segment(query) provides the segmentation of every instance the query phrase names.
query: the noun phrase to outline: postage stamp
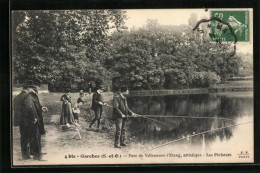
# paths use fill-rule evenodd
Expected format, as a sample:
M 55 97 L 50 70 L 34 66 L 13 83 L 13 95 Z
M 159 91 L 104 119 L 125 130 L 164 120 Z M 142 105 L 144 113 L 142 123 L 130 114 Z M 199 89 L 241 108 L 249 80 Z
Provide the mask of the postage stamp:
M 244 42 L 248 42 L 250 41 L 249 32 L 249 11 L 211 11 L 211 17 L 215 17 L 220 19 L 220 20 L 224 22 L 220 22 L 216 20 L 212 20 L 211 23 L 211 33 L 215 36 L 210 38 L 213 41 L 219 40 L 222 41 L 235 41 L 235 36 L 237 40 L 237 41 Z

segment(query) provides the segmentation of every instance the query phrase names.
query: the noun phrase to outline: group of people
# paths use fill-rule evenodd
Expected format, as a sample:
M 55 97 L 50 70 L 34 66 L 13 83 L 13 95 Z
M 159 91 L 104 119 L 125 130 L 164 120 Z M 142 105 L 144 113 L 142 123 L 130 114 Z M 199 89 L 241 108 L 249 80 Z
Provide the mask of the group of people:
M 134 117 L 138 115 L 134 113 L 129 109 L 126 97 L 123 96 L 121 89 L 118 89 L 115 93 L 112 106 L 104 102 L 102 93 L 104 89 L 101 85 L 93 95 L 92 100 L 92 109 L 93 109 L 95 113 L 95 117 L 90 124 L 89 128 L 91 128 L 93 124 L 97 121 L 97 128 L 100 128 L 100 122 L 103 109 L 103 106 L 108 106 L 113 108 L 113 111 L 112 118 L 115 123 L 116 127 L 115 138 L 114 147 L 116 148 L 120 148 L 123 146 L 127 146 L 125 138 L 126 138 L 126 135 L 125 124 L 129 116 L 133 116 Z
M 15 97 L 14 102 L 14 122 L 13 122 L 15 126 L 20 126 L 21 144 L 22 159 L 30 159 L 32 154 L 34 159 L 42 160 L 41 145 L 41 135 L 45 134 L 42 112 L 46 112 L 49 110 L 45 107 L 41 106 L 38 95 L 38 86 L 32 82 L 23 85 L 23 90 L 20 94 Z M 91 122 L 89 126 L 90 129 L 97 120 L 97 128 L 100 128 L 100 122 L 103 109 L 103 106 L 107 106 L 113 108 L 113 113 L 112 118 L 115 123 L 116 127 L 114 147 L 116 148 L 120 148 L 127 145 L 126 140 L 125 141 L 126 135 L 125 124 L 129 116 L 135 117 L 137 115 L 131 111 L 128 106 L 126 97 L 124 97 L 120 89 L 116 91 L 114 97 L 113 101 L 113 105 L 109 105 L 103 101 L 103 93 L 104 89 L 101 85 L 92 96 L 92 106 L 91 106 L 95 113 L 95 118 Z M 79 106 L 85 102 L 83 98 L 85 95 L 83 91 L 80 91 L 80 97 L 78 98 L 76 103 L 72 106 L 71 97 L 67 90 L 62 96 L 60 100 L 62 103 L 62 109 L 60 121 L 61 125 L 69 126 L 73 124 L 80 126 L 79 123 L 79 115 L 80 111 Z
M 128 106 L 126 97 L 122 94 L 122 90 L 118 89 L 115 93 L 115 95 L 113 101 L 113 105 L 108 105 L 108 103 L 105 103 L 103 98 L 103 94 L 102 94 L 104 90 L 103 86 L 99 86 L 92 96 L 92 105 L 91 107 L 94 111 L 95 115 L 94 119 L 90 122 L 89 128 L 92 128 L 93 124 L 97 121 L 97 128 L 100 129 L 100 123 L 103 110 L 103 106 L 113 107 L 113 113 L 112 118 L 115 123 L 116 127 L 114 148 L 120 148 L 123 146 L 127 146 L 126 142 L 125 141 L 126 135 L 125 124 L 128 119 L 129 115 L 134 117 L 138 115 L 136 114 L 130 110 Z M 80 93 L 80 97 L 78 98 L 76 106 L 74 106 L 70 112 L 71 106 L 71 97 L 70 97 L 68 92 L 66 92 L 61 98 L 62 103 L 63 101 L 61 119 L 61 124 L 72 124 L 73 120 L 73 117 L 77 122 L 78 120 L 78 115 L 79 111 L 78 106 L 80 103 L 84 104 L 84 98 L 83 100 L 84 94 L 82 90 Z M 77 112 L 76 114 L 74 110 L 72 110 L 76 108 Z M 74 116 L 71 115 L 73 114 Z
M 78 98 L 76 103 L 72 105 L 71 97 L 69 92 L 67 91 L 63 94 L 60 100 L 61 102 L 62 100 L 62 110 L 61 114 L 60 123 L 61 125 L 65 125 L 69 127 L 72 124 L 79 125 L 79 123 L 80 105 L 84 105 L 85 101 L 86 102 L 84 98 L 85 95 L 82 89 L 80 92 L 79 98 Z M 104 105 L 105 106 L 109 104 L 103 102 L 103 96 L 101 96 L 101 92 L 103 91 L 103 88 L 98 88 L 94 94 L 93 93 L 92 102 L 92 109 L 93 109 L 95 113 L 95 117 L 92 121 L 89 127 L 91 128 L 91 127 L 97 120 L 98 124 L 97 128 L 100 128 L 100 122 L 103 109 L 102 110 L 102 105 Z
M 66 91 L 59 100 L 62 101 L 62 108 L 60 122 L 61 125 L 65 125 L 69 127 L 70 125 L 74 123 L 75 125 L 79 126 L 79 115 L 80 111 L 79 106 L 80 104 L 84 104 L 84 100 L 82 98 L 84 95 L 83 91 L 80 91 L 80 96 L 76 103 L 72 106 L 71 96 L 70 96 L 68 91 Z

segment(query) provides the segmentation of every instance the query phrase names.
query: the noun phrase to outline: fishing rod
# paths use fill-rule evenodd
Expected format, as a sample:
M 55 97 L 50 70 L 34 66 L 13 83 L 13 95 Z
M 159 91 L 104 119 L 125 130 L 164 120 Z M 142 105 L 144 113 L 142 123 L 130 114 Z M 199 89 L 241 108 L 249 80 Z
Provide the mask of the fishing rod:
M 202 119 L 215 119 L 224 120 L 235 121 L 232 119 L 227 118 L 215 117 L 209 117 L 195 116 L 178 116 L 164 115 L 141 115 L 139 116 L 146 117 L 160 117 L 165 118 L 167 117 L 172 118 L 170 117 L 175 118 L 187 118 Z
M 148 117 L 167 117 L 171 118 L 169 117 L 174 118 L 192 118 L 196 119 L 194 118 L 203 119 L 217 119 L 221 120 L 221 119 L 225 120 L 234 121 L 234 120 L 226 118 L 210 117 L 204 117 L 188 116 L 178 116 L 162 115 L 142 115 L 136 114 L 137 116 L 135 117 L 139 117 L 151 120 L 171 127 L 175 127 L 174 126 L 164 122 L 151 118 Z M 103 104 L 103 106 L 106 106 L 112 108 L 114 107 L 107 104 Z M 127 117 L 134 118 L 134 116 L 125 116 Z
M 175 127 L 173 125 L 166 123 L 163 122 L 155 119 L 144 116 L 137 114 L 136 113 L 137 116 L 135 117 L 139 117 L 148 119 L 162 124 L 166 125 L 170 127 Z M 114 107 L 107 104 L 101 104 L 104 106 L 112 108 Z M 128 117 L 133 118 L 136 116 L 125 116 Z
M 167 123 L 165 123 L 161 121 L 151 118 L 148 117 L 155 117 L 152 115 L 140 115 L 136 114 L 137 116 L 138 117 L 139 117 L 151 120 L 165 125 L 175 128 L 176 127 Z M 200 117 L 196 117 L 182 116 L 166 116 L 160 115 L 162 116 L 154 116 L 157 117 L 166 117 L 181 118 L 200 118 Z M 235 120 L 224 118 L 218 118 L 216 119 L 222 120 L 220 119 L 233 121 Z M 202 118 L 215 118 L 217 117 L 201 117 Z M 134 117 L 132 116 L 126 116 L 129 117 Z
M 252 123 L 254 122 L 247 122 L 243 123 L 240 123 L 232 125 L 222 127 L 206 131 L 191 135 L 192 136 L 189 136 L 181 138 L 165 143 L 161 145 L 159 145 L 153 148 L 147 150 L 144 152 L 150 151 L 155 149 L 160 148 L 173 143 L 186 139 L 192 137 L 200 135 L 211 132 L 223 129 L 232 127 L 246 124 Z
M 136 114 L 138 116 L 136 117 L 146 118 L 146 119 L 154 121 L 168 126 L 175 128 L 173 125 L 166 123 L 163 122 L 155 119 L 144 116 Z M 130 116 L 128 117 L 132 117 L 134 116 Z
M 140 115 L 136 114 L 137 116 L 136 117 L 146 118 L 146 119 L 154 121 L 165 125 L 171 127 L 175 127 L 173 125 L 166 123 L 163 122 L 155 119 Z M 107 104 L 101 104 L 104 106 L 111 108 L 112 108 L 114 107 Z M 128 117 L 133 118 L 136 116 L 125 116 Z
M 221 119 L 226 120 L 235 121 L 232 119 L 227 118 L 215 117 L 210 117 L 194 116 L 180 116 L 164 115 L 143 115 L 137 114 L 139 118 L 140 117 L 160 117 L 165 118 L 163 117 L 167 118 L 165 117 L 174 118 L 192 118 L 197 119 L 195 118 L 202 119 L 218 119 L 223 120 Z M 113 108 L 112 106 L 108 105 L 103 105 L 111 108 Z M 133 116 L 128 116 L 131 117 Z

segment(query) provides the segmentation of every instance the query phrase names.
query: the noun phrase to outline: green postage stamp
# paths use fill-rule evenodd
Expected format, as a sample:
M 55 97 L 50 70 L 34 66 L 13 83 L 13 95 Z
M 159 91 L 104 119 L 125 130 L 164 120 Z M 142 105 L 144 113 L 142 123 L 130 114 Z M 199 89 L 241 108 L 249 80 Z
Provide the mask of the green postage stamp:
M 213 41 L 219 41 L 223 42 L 227 41 L 235 41 L 235 36 L 237 39 L 237 41 L 242 42 L 246 42 L 250 41 L 249 32 L 249 11 L 211 11 L 211 17 L 215 17 L 221 20 L 222 21 L 212 20 L 211 23 L 211 34 L 214 36 L 210 38 Z

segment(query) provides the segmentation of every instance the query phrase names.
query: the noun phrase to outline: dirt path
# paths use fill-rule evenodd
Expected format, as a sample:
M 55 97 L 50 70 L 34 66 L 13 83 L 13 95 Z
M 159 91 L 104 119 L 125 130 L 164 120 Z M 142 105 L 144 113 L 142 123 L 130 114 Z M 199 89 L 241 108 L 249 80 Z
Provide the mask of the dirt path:
M 81 155 L 100 155 L 105 154 L 109 155 L 110 153 L 121 154 L 126 154 L 131 151 L 140 150 L 140 149 L 135 142 L 131 141 L 129 146 L 125 147 L 121 149 L 114 148 L 114 136 L 115 128 L 113 124 L 101 122 L 101 126 L 105 127 L 106 131 L 100 132 L 87 130 L 89 123 L 94 117 L 94 113 L 90 111 L 91 99 L 90 95 L 87 98 L 87 104 L 82 107 L 80 117 L 80 124 L 82 124 L 84 128 L 80 131 L 82 138 L 80 141 L 78 134 L 74 139 L 72 137 L 76 130 L 72 130 L 63 132 L 61 130 L 61 125 L 59 125 L 61 108 L 60 98 L 61 94 L 59 93 L 47 93 L 45 94 L 41 94 L 40 97 L 41 103 L 49 109 L 48 113 L 44 113 L 43 116 L 45 126 L 46 134 L 42 136 L 42 153 L 46 153 L 43 157 L 44 161 L 26 160 L 22 160 L 20 144 L 20 136 L 19 127 L 13 127 L 13 165 L 47 165 L 74 164 L 90 164 L 88 163 L 94 159 L 73 159 L 69 160 L 65 158 L 71 155 L 75 155 L 81 157 Z M 105 116 L 109 116 L 111 114 L 111 110 L 108 108 L 104 108 L 103 116 L 104 120 L 106 120 Z M 78 97 L 78 93 L 72 93 L 73 102 L 76 102 L 76 98 Z M 111 93 L 105 93 L 108 95 L 106 97 L 108 104 L 112 97 Z M 96 163 L 100 163 L 101 160 L 96 160 Z
M 46 134 L 42 136 L 42 153 L 46 153 L 42 156 L 44 161 L 36 161 L 32 159 L 30 160 L 22 160 L 20 145 L 20 138 L 19 127 L 14 127 L 13 130 L 13 161 L 15 165 L 40 165 L 44 164 L 50 165 L 48 164 L 63 163 L 64 157 L 71 155 L 79 155 L 110 153 L 125 154 L 134 148 L 133 143 L 126 147 L 121 149 L 114 148 L 114 136 L 113 132 L 99 132 L 95 130 L 90 130 L 86 127 L 88 127 L 88 122 L 85 122 L 83 129 L 80 131 L 82 138 L 80 141 L 78 134 L 72 139 L 73 134 L 77 131 L 71 130 L 63 132 L 60 125 L 54 123 L 46 125 L 45 124 Z

